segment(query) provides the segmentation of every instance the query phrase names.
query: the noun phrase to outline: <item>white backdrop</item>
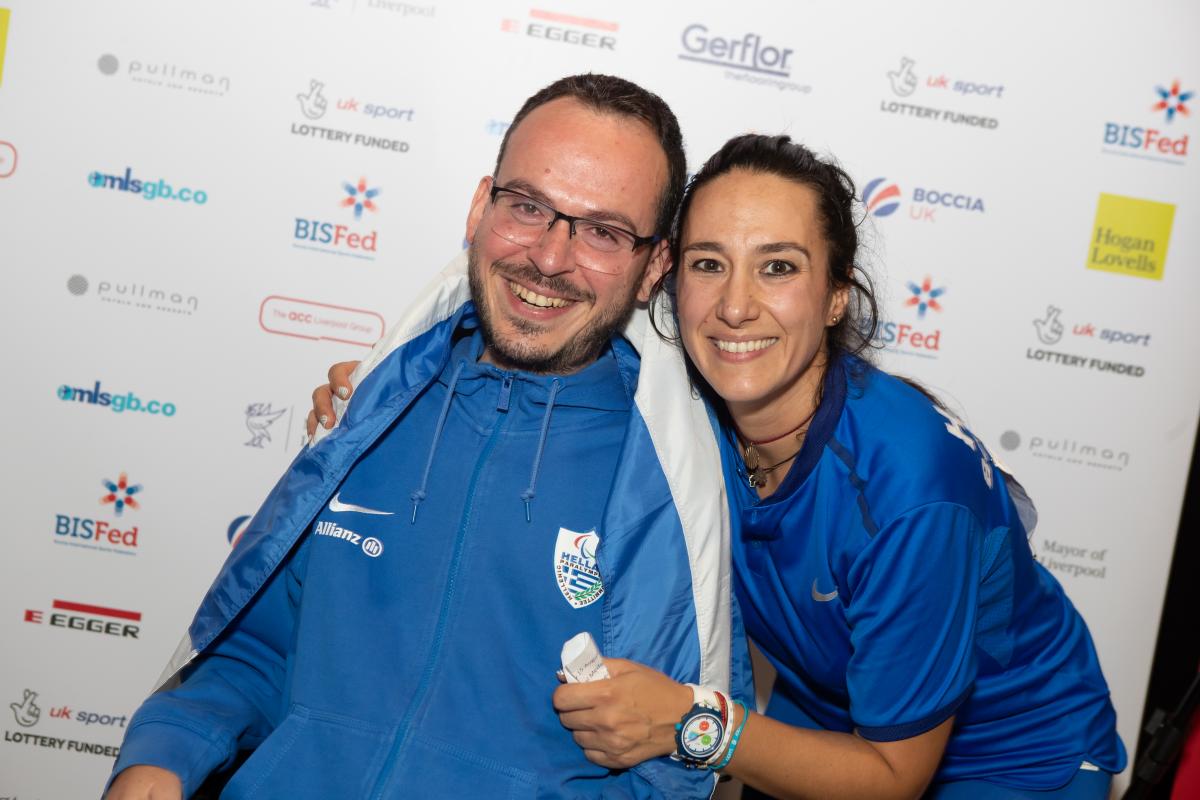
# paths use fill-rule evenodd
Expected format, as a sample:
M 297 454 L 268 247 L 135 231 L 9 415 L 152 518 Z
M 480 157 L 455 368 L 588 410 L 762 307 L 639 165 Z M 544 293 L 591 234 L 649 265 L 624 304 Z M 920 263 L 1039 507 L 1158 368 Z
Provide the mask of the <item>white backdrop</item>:
M 1197 242 L 1196 118 L 1178 103 L 1200 84 L 1200 8 L 1193 3 L 789 3 L 477 2 L 369 0 L 133 1 L 0 0 L 0 260 L 5 291 L 2 494 L 10 540 L 0 566 L 0 697 L 10 709 L 0 724 L 0 797 L 79 798 L 97 794 L 129 716 L 154 681 L 241 525 L 300 446 L 308 394 L 332 361 L 360 357 L 416 289 L 461 246 L 467 203 L 479 177 L 490 172 L 502 132 L 524 98 L 559 75 L 588 70 L 618 73 L 660 92 L 681 117 L 693 170 L 731 134 L 782 131 L 840 159 L 868 196 L 869 260 L 888 320 L 882 364 L 920 379 L 945 397 L 1022 479 L 1042 511 L 1034 546 L 1090 622 L 1129 747 L 1136 736 L 1200 401 Z

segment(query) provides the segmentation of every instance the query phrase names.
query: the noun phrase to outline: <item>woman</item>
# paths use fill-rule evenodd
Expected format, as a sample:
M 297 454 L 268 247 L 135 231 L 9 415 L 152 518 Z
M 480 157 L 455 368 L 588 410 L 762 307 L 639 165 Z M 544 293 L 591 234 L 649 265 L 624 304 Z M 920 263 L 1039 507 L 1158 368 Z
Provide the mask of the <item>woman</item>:
M 861 357 L 874 331 L 874 300 L 868 285 L 857 279 L 853 185 L 844 172 L 786 138 L 747 135 L 730 140 L 694 177 L 680 209 L 672 271 L 678 332 L 702 390 L 710 392 L 722 420 L 722 458 L 736 518 L 733 550 L 737 593 L 748 632 L 779 672 L 771 702 L 764 716 L 711 689 L 681 685 L 642 665 L 608 658 L 611 680 L 561 686 L 553 698 L 561 719 L 594 762 L 619 769 L 665 755 L 733 775 L 755 789 L 777 797 L 1102 798 L 1125 760 L 1107 690 L 1086 627 L 1054 578 L 1033 560 L 1014 495 L 1023 498 L 975 437 L 922 391 L 871 366 Z

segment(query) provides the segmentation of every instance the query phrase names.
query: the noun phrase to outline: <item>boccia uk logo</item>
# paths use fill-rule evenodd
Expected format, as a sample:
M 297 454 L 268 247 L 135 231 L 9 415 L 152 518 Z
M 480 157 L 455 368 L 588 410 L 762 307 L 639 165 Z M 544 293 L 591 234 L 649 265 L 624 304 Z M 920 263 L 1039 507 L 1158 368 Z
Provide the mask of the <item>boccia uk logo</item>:
M 952 189 L 917 186 L 912 189 L 907 198 L 908 208 L 907 216 L 913 220 L 925 222 L 937 222 L 938 212 L 944 210 L 952 214 L 963 212 L 982 214 L 986 213 L 984 198 L 976 194 Z M 879 218 L 889 217 L 896 213 L 905 202 L 904 192 L 900 183 L 885 177 L 878 177 L 869 181 L 863 188 L 862 201 L 867 215 Z

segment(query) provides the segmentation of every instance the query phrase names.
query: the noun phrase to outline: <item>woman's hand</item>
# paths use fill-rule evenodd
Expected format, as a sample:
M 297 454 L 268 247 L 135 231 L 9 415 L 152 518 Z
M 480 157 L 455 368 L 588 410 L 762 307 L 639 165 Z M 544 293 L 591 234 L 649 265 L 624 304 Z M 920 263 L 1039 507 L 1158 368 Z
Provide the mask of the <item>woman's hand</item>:
M 333 407 L 333 393 L 336 392 L 341 399 L 348 400 L 353 391 L 348 378 L 360 361 L 348 361 L 333 364 L 328 371 L 329 382 L 316 388 L 312 393 L 313 407 L 307 418 L 307 433 L 310 438 L 315 434 L 318 424 L 327 429 L 331 429 L 336 421 L 336 417 Z
M 564 727 L 572 731 L 575 740 L 590 761 L 605 767 L 622 769 L 631 767 L 646 760 L 675 752 L 675 725 L 692 706 L 692 689 L 650 668 L 625 659 L 605 658 L 605 664 L 611 677 L 606 680 L 561 685 L 553 695 L 554 706 Z

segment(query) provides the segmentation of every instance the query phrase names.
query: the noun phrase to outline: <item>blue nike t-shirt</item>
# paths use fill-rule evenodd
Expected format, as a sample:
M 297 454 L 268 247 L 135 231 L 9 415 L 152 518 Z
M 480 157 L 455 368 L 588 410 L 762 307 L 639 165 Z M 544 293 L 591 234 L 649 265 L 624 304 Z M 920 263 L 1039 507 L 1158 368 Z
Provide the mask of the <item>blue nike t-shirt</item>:
M 1115 730 L 1115 715 L 1087 628 L 1054 577 L 1033 559 L 1024 529 L 1001 472 L 976 437 L 917 390 L 856 358 L 834 359 L 826 375 L 822 401 L 797 460 L 774 495 L 762 501 L 748 485 L 739 449 L 731 431 L 722 436 L 723 465 L 735 512 L 733 553 L 737 590 L 748 632 L 779 672 L 767 714 L 790 724 L 859 734 L 874 741 L 895 741 L 919 735 L 955 716 L 954 730 L 934 782 L 983 779 L 1019 788 L 1044 789 L 1064 785 L 1085 760 L 1115 774 L 1124 768 L 1127 756 Z

